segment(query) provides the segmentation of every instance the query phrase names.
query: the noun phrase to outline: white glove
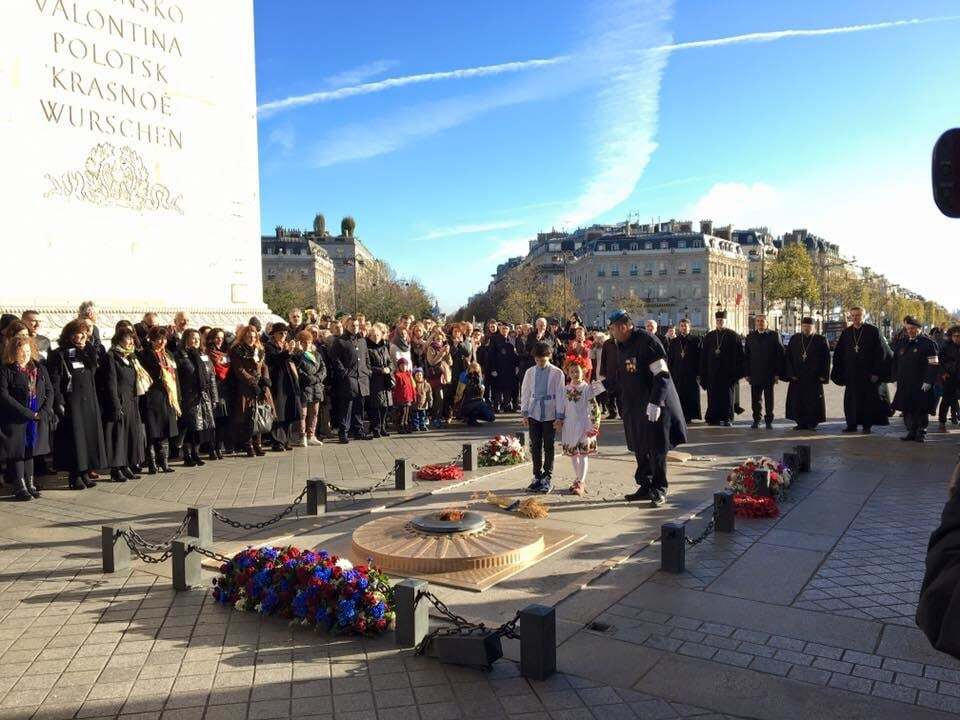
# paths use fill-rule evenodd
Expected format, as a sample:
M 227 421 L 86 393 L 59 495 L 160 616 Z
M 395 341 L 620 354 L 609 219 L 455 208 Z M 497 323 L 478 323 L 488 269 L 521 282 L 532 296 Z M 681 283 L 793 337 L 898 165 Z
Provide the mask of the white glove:
M 650 422 L 654 422 L 658 421 L 661 415 L 661 410 L 660 406 L 652 403 L 648 403 L 647 410 L 647 417 Z
M 923 383 L 921 388 L 922 392 L 927 392 L 931 389 L 932 385 L 929 383 Z

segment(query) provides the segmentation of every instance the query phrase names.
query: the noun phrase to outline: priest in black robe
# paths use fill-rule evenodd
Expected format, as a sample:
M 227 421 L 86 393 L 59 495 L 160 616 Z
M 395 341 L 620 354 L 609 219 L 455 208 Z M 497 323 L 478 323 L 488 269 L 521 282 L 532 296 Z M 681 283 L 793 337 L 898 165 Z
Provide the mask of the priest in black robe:
M 707 393 L 706 423 L 710 425 L 731 426 L 734 417 L 735 397 L 735 388 L 743 376 L 744 360 L 744 351 L 741 337 L 735 332 L 725 327 L 726 311 L 720 310 L 715 315 L 716 329 L 707 333 L 702 342 L 700 361 L 700 383 Z
M 783 377 L 789 384 L 786 402 L 786 417 L 796 423 L 794 430 L 815 430 L 818 424 L 824 422 L 826 418 L 825 408 L 824 385 L 829 382 L 831 359 L 828 343 L 823 335 L 814 332 L 814 320 L 809 317 L 803 317 L 801 324 L 801 332 L 793 335 L 786 348 Z
M 921 333 L 921 324 L 915 317 L 909 316 L 904 320 L 906 327 L 906 335 L 898 344 L 895 351 L 893 364 L 897 387 L 893 403 L 893 408 L 902 412 L 907 434 L 902 440 L 909 441 L 924 442 L 929 420 L 936 404 L 933 387 L 937 381 L 939 366 L 939 347 L 931 338 Z
M 701 337 L 690 334 L 690 321 L 685 318 L 678 322 L 676 335 L 667 346 L 667 354 L 669 370 L 679 397 L 685 421 L 688 425 L 694 419 L 698 420 L 702 419 L 700 388 L 698 380 L 700 369 Z
M 686 442 L 686 427 L 680 402 L 670 374 L 663 346 L 653 334 L 635 327 L 628 313 L 618 309 L 610 317 L 610 330 L 617 343 L 616 387 L 619 391 L 627 446 L 635 455 L 637 466 L 635 477 L 638 486 L 637 491 L 625 496 L 627 501 L 650 500 L 654 508 L 663 505 L 666 500 L 667 486 L 667 453 L 672 447 Z M 608 381 L 604 379 L 604 386 L 610 389 Z
M 831 378 L 834 383 L 845 388 L 844 397 L 845 432 L 855 432 L 860 425 L 865 433 L 870 433 L 873 425 L 888 425 L 890 413 L 885 382 L 886 368 L 889 364 L 889 348 L 881 337 L 877 327 L 863 321 L 864 312 L 862 308 L 856 307 L 850 310 L 851 324 L 840 334 L 834 352 Z
M 774 386 L 777 382 L 782 370 L 784 353 L 782 342 L 778 333 L 768 329 L 765 315 L 759 314 L 754 317 L 755 329 L 748 334 L 745 341 L 745 375 L 750 385 L 751 393 L 751 403 L 753 418 L 752 428 L 758 428 L 761 418 L 761 398 L 763 402 L 763 418 L 766 428 L 772 428 L 774 416 Z

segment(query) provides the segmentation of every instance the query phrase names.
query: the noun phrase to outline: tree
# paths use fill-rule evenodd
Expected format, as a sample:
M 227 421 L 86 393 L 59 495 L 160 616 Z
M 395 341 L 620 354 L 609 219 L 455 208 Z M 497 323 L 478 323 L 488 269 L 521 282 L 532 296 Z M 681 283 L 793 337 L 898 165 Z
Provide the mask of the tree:
M 356 295 L 357 311 L 373 320 L 391 324 L 402 314 L 411 314 L 419 318 L 429 316 L 435 303 L 434 297 L 430 296 L 420 281 L 398 277 L 394 270 L 385 263 L 381 263 L 376 272 L 360 276 Z M 353 312 L 354 297 L 340 297 L 341 308 Z
M 635 294 L 614 296 L 611 300 L 610 309 L 623 309 L 635 319 L 641 317 L 645 314 L 647 307 L 646 302 L 639 296 Z M 605 323 L 607 319 L 603 318 L 601 322 Z
M 313 230 L 316 235 L 322 236 L 326 234 L 325 223 L 325 216 L 321 213 L 316 213 L 313 223 Z
M 303 282 L 292 276 L 285 276 L 278 279 L 264 281 L 263 300 L 273 313 L 285 318 L 291 309 L 298 308 L 313 307 L 316 303 L 315 290 L 307 283 Z
M 770 299 L 782 301 L 787 306 L 795 302 L 799 303 L 801 310 L 805 307 L 813 307 L 820 300 L 820 287 L 814 269 L 814 265 L 806 249 L 801 244 L 790 244 L 783 248 L 767 271 L 766 278 L 767 295 Z
M 540 316 L 566 316 L 580 308 L 573 285 L 568 279 L 562 276 L 551 276 L 532 266 L 526 265 L 514 269 L 501 284 L 503 288 L 503 294 L 497 306 L 497 318 L 516 323 L 529 322 Z

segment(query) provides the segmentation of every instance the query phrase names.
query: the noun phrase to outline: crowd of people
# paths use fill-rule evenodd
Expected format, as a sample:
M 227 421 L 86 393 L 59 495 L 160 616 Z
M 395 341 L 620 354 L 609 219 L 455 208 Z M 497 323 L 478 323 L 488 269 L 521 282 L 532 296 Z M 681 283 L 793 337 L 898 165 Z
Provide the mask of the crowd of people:
M 564 452 L 574 458 L 574 493 L 583 494 L 588 456 L 595 452 L 601 412 L 611 419 L 628 415 L 623 389 L 637 370 L 620 357 L 629 334 L 617 335 L 612 315 L 607 333 L 587 330 L 576 313 L 565 320 L 539 318 L 528 324 L 454 322 L 442 325 L 429 318 L 399 317 L 391 326 L 358 315 L 330 318 L 294 308 L 286 321 L 262 326 L 257 317 L 235 328 L 192 327 L 188 313 L 178 312 L 170 325 L 161 325 L 156 312 L 116 323 L 107 346 L 101 338 L 96 305 L 87 301 L 53 344 L 40 333 L 40 316 L 34 311 L 0 317 L 0 456 L 5 478 L 22 501 L 40 496 L 34 460 L 66 473 L 71 489 L 91 488 L 103 472 L 116 482 L 174 470 L 169 462 L 180 457 L 185 466 L 200 466 L 234 452 L 252 457 L 321 443 L 333 437 L 341 443 L 442 428 L 455 421 L 471 425 L 494 421 L 500 412 L 520 412 L 530 428 L 535 464 L 533 490 L 549 492 L 556 429 Z M 908 317 L 891 346 L 858 308 L 850 309 L 850 326 L 841 334 L 833 354 L 809 317 L 785 346 L 760 314 L 746 338 L 725 327 L 726 313 L 717 312 L 715 328 L 701 337 L 693 334 L 688 320 L 663 330 L 651 319 L 637 335 L 656 339 L 679 404 L 677 413 L 687 425 L 703 418 L 707 424 L 730 426 L 740 408 L 740 379 L 749 383 L 754 427 L 773 427 L 774 385 L 787 382 L 786 413 L 798 429 L 813 430 L 826 419 L 823 386 L 831 380 L 845 387 L 846 432 L 887 423 L 895 410 L 903 412 L 910 440 L 924 441 L 929 415 L 939 398 L 940 429 L 945 432 L 948 415 L 957 423 L 960 362 L 960 326 L 949 329 L 942 344 L 921 333 L 920 322 Z M 886 382 L 897 381 L 897 394 L 890 403 Z M 536 371 L 547 366 L 554 368 L 551 380 Z M 701 412 L 701 388 L 707 392 L 707 412 Z M 563 424 L 567 405 L 576 421 Z

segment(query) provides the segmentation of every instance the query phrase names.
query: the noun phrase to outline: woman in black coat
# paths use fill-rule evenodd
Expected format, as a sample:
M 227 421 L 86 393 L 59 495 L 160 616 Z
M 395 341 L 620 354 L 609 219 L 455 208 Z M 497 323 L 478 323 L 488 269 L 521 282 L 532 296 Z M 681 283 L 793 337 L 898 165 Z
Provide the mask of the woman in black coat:
M 390 355 L 389 345 L 384 338 L 385 333 L 381 327 L 375 325 L 369 329 L 367 339 L 370 374 L 370 392 L 367 402 L 367 409 L 372 437 L 388 437 L 389 433 L 386 428 L 386 422 L 389 415 L 389 409 L 392 405 L 392 391 L 394 382 L 392 372 L 392 361 Z
M 68 472 L 70 488 L 79 490 L 95 486 L 96 482 L 90 476 L 91 471 L 105 466 L 106 457 L 101 416 L 96 390 L 95 376 L 98 365 L 97 349 L 88 343 L 88 328 L 85 320 L 77 319 L 66 325 L 61 334 L 58 348 L 48 355 L 47 367 L 54 392 L 54 410 L 59 420 L 53 450 L 55 467 Z
M 323 354 L 315 348 L 313 335 L 308 329 L 298 333 L 296 340 L 298 346 L 293 355 L 293 359 L 298 373 L 301 393 L 301 444 L 304 448 L 309 445 L 323 445 L 322 440 L 316 437 L 316 430 L 320 408 L 325 400 L 324 383 L 327 374 Z
M 181 409 L 180 424 L 184 434 L 183 451 L 184 466 L 189 467 L 206 465 L 199 455 L 200 445 L 214 441 L 216 423 L 214 415 L 214 408 L 218 401 L 217 388 L 210 357 L 200 351 L 201 341 L 199 331 L 187 328 L 184 332 L 175 355 Z M 216 459 L 216 454 L 212 453 L 209 459 Z
M 5 462 L 5 481 L 12 485 L 18 500 L 25 501 L 40 497 L 41 493 L 34 483 L 33 457 L 50 453 L 50 426 L 53 414 L 54 393 L 45 367 L 39 363 L 35 347 L 29 338 L 14 338 L 7 344 L 0 373 L 0 461 Z
M 106 461 L 111 471 L 111 481 L 122 482 L 141 477 L 131 468 L 141 466 L 144 461 L 144 432 L 140 416 L 137 389 L 136 333 L 132 328 L 119 326 L 112 338 L 111 349 L 107 352 L 97 372 L 97 386 L 104 426 Z
M 285 323 L 277 323 L 271 327 L 270 338 L 265 347 L 265 360 L 270 378 L 270 384 L 276 415 L 272 433 L 272 450 L 280 452 L 292 449 L 291 438 L 293 428 L 299 425 L 302 406 L 298 374 L 292 358 L 292 352 L 297 346 L 295 341 L 286 339 L 289 329 Z
M 209 360 L 215 383 L 217 400 L 214 406 L 215 430 L 215 438 L 211 448 L 210 459 L 223 459 L 223 452 L 232 452 L 233 446 L 230 424 L 230 415 L 233 410 L 233 400 L 230 390 L 229 376 L 230 362 L 227 351 L 226 334 L 222 328 L 213 328 L 208 332 L 204 341 L 206 356 Z
M 147 346 L 138 353 L 138 360 L 151 379 L 151 383 L 145 394 L 140 397 L 140 411 L 146 433 L 148 474 L 156 474 L 158 469 L 166 474 L 174 471 L 168 464 L 170 438 L 178 436 L 178 418 L 180 414 L 179 395 L 176 374 L 176 363 L 166 351 L 167 331 L 161 327 L 152 327 L 148 332 Z

